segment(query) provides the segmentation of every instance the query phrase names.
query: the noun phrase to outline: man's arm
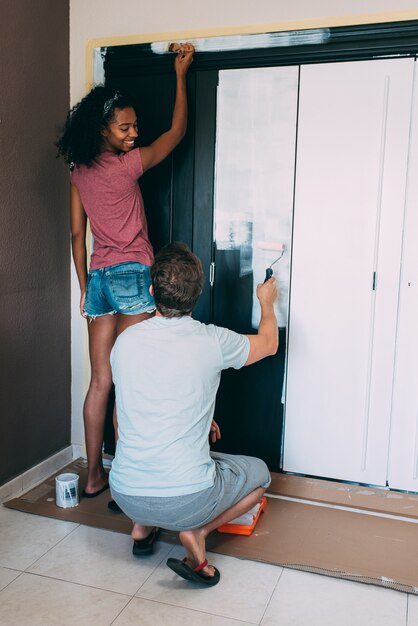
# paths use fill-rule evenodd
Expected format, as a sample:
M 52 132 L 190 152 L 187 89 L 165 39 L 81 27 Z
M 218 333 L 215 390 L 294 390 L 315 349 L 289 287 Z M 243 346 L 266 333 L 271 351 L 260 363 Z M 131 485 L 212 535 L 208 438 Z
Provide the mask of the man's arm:
M 178 50 L 174 66 L 176 74 L 176 95 L 171 128 L 160 136 L 149 146 L 140 149 L 143 168 L 144 172 L 156 165 L 166 158 L 180 142 L 184 136 L 187 128 L 187 118 L 188 114 L 186 84 L 186 74 L 193 60 L 194 47 L 190 44 L 180 44 L 176 50 Z
M 278 331 L 277 322 L 274 310 L 274 303 L 277 297 L 277 289 L 274 276 L 266 282 L 257 286 L 257 296 L 260 302 L 261 310 L 261 317 L 257 335 L 247 335 L 250 342 L 250 351 L 245 366 L 250 365 L 268 356 L 273 355 L 277 352 L 278 346 Z

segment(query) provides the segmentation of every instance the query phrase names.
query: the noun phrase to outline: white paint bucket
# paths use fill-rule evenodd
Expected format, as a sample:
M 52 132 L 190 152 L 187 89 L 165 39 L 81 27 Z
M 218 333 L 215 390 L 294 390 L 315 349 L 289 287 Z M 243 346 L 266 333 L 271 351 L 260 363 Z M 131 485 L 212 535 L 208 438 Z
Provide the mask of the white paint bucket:
M 74 473 L 64 473 L 59 475 L 55 478 L 56 488 L 56 505 L 62 508 L 69 508 L 77 506 L 79 503 L 79 489 L 78 487 L 79 475 Z

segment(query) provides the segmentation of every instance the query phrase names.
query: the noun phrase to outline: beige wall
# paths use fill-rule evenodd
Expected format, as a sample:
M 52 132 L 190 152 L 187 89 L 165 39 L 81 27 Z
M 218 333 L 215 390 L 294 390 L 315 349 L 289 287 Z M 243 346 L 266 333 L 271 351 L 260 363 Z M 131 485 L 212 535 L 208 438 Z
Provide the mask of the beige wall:
M 172 39 L 185 39 L 202 36 L 262 32 L 411 19 L 418 19 L 418 0 L 258 0 L 176 0 L 125 0 L 119 3 L 114 0 L 70 0 L 70 58 L 71 100 L 74 104 L 86 91 L 86 50 L 88 42 L 96 39 L 95 45 L 103 45 Z M 73 272 L 72 285 L 72 359 L 73 443 L 83 445 L 82 406 L 86 381 L 86 366 L 85 323 L 78 311 L 79 289 Z
M 257 32 L 361 23 L 369 23 L 375 21 L 393 21 L 407 19 L 418 19 L 418 0 L 261 0 L 257 2 L 253 0 L 162 0 L 128 0 L 118 3 L 113 0 L 70 0 L 71 97 L 73 102 L 80 98 L 85 87 L 85 50 L 87 41 L 93 39 L 151 35 L 166 33 L 185 35 Z

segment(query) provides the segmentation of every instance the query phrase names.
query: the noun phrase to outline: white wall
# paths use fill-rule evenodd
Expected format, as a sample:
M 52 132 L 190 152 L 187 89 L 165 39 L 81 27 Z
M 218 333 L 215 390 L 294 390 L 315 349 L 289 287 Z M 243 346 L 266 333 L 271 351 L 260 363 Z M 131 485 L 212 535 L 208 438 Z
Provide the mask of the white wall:
M 284 30 L 410 19 L 418 19 L 418 0 L 300 0 L 260 0 L 256 3 L 252 0 L 154 0 L 125 0 L 119 3 L 114 0 L 70 0 L 70 62 L 71 100 L 73 104 L 84 95 L 86 87 L 86 48 L 89 41 L 99 39 L 98 45 L 116 44 L 115 38 L 121 37 L 120 43 L 126 43 L 129 36 L 131 41 L 146 41 L 149 33 L 149 41 L 156 41 L 158 33 L 164 41 L 176 34 L 179 39 L 203 36 Z M 86 380 L 86 357 L 85 324 L 78 311 L 79 293 L 78 283 L 73 272 L 72 281 L 73 298 L 72 307 L 72 439 L 73 443 L 83 445 L 82 409 Z

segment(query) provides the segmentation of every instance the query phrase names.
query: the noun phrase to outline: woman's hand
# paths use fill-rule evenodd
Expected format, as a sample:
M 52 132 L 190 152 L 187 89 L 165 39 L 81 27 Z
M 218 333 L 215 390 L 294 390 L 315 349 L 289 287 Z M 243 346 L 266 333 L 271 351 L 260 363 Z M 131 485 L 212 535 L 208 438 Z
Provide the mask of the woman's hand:
M 219 427 L 215 420 L 212 420 L 211 426 L 210 429 L 210 439 L 212 443 L 214 443 L 219 439 L 221 438 L 220 428 Z
M 141 153 L 142 163 L 144 172 L 156 165 L 166 158 L 179 143 L 185 135 L 187 124 L 187 103 L 186 80 L 186 74 L 193 60 L 194 47 L 191 43 L 182 44 L 174 43 L 170 45 L 169 50 L 178 53 L 175 60 L 176 82 L 176 95 L 171 128 L 160 136 L 149 146 L 140 149 Z
M 80 311 L 81 315 L 85 318 L 87 317 L 87 315 L 84 309 L 85 301 L 86 297 L 86 293 L 84 290 L 82 293 L 81 291 L 80 304 Z
M 169 47 L 169 51 L 177 52 L 177 56 L 174 65 L 175 71 L 178 76 L 185 76 L 190 66 L 193 61 L 193 55 L 195 51 L 194 46 L 190 43 L 172 43 Z

